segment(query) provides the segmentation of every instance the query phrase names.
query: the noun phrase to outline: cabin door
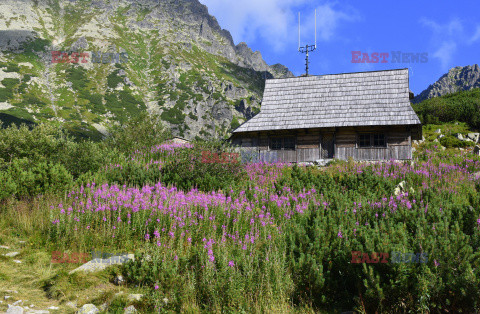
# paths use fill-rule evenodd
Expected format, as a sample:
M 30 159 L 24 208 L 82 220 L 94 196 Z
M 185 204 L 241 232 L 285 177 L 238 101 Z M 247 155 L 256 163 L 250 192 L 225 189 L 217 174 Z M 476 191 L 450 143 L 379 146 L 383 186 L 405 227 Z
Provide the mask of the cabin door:
M 320 159 L 330 159 L 334 157 L 334 135 L 333 133 L 330 133 L 326 134 L 322 134 L 321 137 Z

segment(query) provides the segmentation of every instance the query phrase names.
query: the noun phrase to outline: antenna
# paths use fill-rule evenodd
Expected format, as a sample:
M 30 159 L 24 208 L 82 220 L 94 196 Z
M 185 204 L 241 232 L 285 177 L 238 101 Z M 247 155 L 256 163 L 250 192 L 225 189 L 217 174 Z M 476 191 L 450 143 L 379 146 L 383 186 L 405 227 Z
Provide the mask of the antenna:
M 300 52 L 300 12 L 298 12 L 298 49 Z
M 299 22 L 298 30 L 299 36 L 299 40 L 298 51 L 301 53 L 305 53 L 306 55 L 306 64 L 305 62 L 306 70 L 306 76 L 308 76 L 309 64 L 309 52 L 313 52 L 317 47 L 317 43 L 316 20 L 316 8 L 315 11 L 315 44 L 313 45 L 300 46 L 300 11 L 299 14 L 298 18 Z

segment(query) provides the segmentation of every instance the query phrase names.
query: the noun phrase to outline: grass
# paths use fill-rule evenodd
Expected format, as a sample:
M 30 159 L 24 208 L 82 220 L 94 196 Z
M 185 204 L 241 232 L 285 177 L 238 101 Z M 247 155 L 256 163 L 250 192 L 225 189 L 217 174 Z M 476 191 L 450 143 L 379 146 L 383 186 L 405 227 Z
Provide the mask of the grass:
M 90 303 L 100 306 L 105 303 L 118 303 L 127 306 L 134 303 L 123 300 L 130 293 L 143 293 L 141 289 L 130 288 L 114 285 L 112 281 L 118 269 L 112 267 L 100 272 L 86 274 L 82 273 L 75 273 L 70 275 L 67 273 L 81 264 L 58 263 L 52 264 L 52 249 L 49 245 L 45 245 L 45 235 L 47 231 L 45 227 L 49 225 L 49 214 L 48 205 L 60 201 L 57 197 L 41 197 L 30 201 L 10 200 L 0 206 L 0 214 L 3 218 L 0 222 L 0 244 L 11 248 L 9 250 L 0 248 L 0 254 L 16 251 L 22 253 L 14 258 L 5 257 L 0 255 L 0 299 L 7 295 L 13 297 L 8 300 L 10 304 L 18 300 L 23 300 L 24 307 L 33 304 L 35 309 L 46 309 L 52 306 L 58 307 L 58 310 L 49 310 L 53 313 L 73 313 L 77 312 L 66 304 L 70 301 L 76 301 L 78 307 Z M 6 311 L 7 306 L 5 301 L 0 307 L 0 311 Z M 22 260 L 21 264 L 13 263 L 13 259 Z M 10 290 L 18 291 L 18 293 L 6 292 Z

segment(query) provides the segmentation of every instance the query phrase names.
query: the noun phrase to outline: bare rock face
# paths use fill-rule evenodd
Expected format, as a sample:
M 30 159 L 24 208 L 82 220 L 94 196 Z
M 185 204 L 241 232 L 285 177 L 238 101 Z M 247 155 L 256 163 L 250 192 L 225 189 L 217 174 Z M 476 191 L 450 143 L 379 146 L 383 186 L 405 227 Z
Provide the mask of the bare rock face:
M 101 135 L 106 126 L 125 120 L 143 111 L 161 114 L 162 119 L 175 135 L 190 139 L 197 137 L 222 137 L 228 135 L 233 118 L 243 121 L 259 110 L 265 79 L 294 76 L 287 68 L 278 64 L 271 66 L 266 63 L 259 51 L 253 51 L 244 43 L 234 44 L 231 34 L 220 26 L 216 18 L 209 14 L 207 7 L 196 0 L 1 0 L 0 5 L 0 88 L 4 79 L 13 88 L 0 97 L 0 113 L 18 114 L 21 118 L 36 122 L 51 120 L 74 123 L 80 131 Z M 87 53 L 87 58 L 74 61 L 72 53 Z M 62 52 L 61 64 L 54 63 L 53 52 Z M 29 68 L 14 61 L 22 58 L 35 65 Z M 250 102 L 243 110 L 235 110 L 241 100 Z M 129 57 L 124 60 L 118 56 L 122 53 Z
M 446 94 L 452 93 L 464 90 L 470 90 L 474 88 L 480 88 L 480 69 L 478 64 L 474 64 L 474 65 L 462 67 L 456 67 L 451 69 L 436 82 L 429 87 L 414 98 L 413 103 L 418 103 L 430 98 L 442 96 Z
M 270 67 L 270 71 L 275 78 L 287 78 L 294 77 L 293 73 L 285 66 L 281 64 L 278 63 L 271 66 Z

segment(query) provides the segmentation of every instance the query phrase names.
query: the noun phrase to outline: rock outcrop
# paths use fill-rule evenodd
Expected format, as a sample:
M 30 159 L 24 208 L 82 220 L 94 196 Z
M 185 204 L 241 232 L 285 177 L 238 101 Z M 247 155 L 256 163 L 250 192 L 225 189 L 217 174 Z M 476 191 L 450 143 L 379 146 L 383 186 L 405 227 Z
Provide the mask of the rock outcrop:
M 0 112 L 35 122 L 49 120 L 61 121 L 77 132 L 84 134 L 103 136 L 105 128 L 113 123 L 124 121 L 144 110 L 159 114 L 175 135 L 191 139 L 195 137 L 223 137 L 230 131 L 233 120 L 240 123 L 251 117 L 260 107 L 265 79 L 294 76 L 287 68 L 279 64 L 270 66 L 264 61 L 260 52 L 251 50 L 245 43 L 234 44 L 231 34 L 220 26 L 216 18 L 210 15 L 207 7 L 196 0 L 19 0 L 2 0 L 0 4 Z M 248 101 L 250 110 L 237 110 L 241 101 Z
M 470 66 L 460 67 L 460 66 L 450 69 L 449 72 L 440 77 L 438 81 L 431 85 L 429 87 L 414 98 L 413 103 L 418 103 L 424 100 L 464 90 L 470 90 L 474 88 L 480 88 L 480 68 L 478 64 L 475 64 Z

